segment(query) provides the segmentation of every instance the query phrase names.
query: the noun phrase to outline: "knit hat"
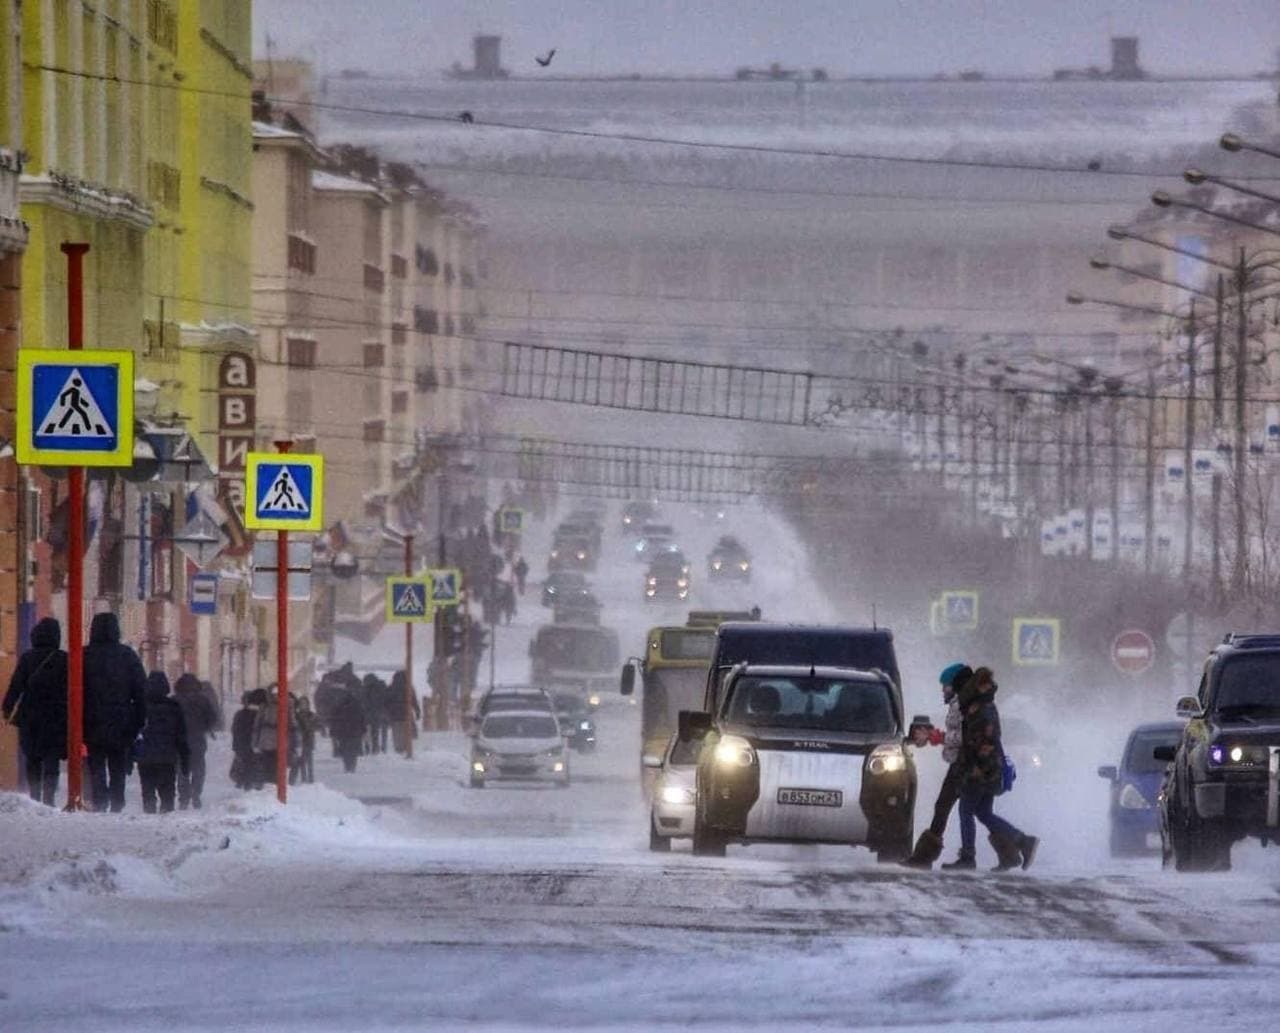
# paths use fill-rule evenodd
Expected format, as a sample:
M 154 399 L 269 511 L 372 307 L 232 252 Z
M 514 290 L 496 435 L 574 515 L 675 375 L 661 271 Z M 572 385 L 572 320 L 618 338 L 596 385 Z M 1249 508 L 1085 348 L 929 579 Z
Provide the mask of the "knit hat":
M 956 662 L 949 665 L 942 670 L 939 676 L 939 682 L 945 686 L 950 686 L 961 672 L 965 670 L 967 665 L 962 662 Z

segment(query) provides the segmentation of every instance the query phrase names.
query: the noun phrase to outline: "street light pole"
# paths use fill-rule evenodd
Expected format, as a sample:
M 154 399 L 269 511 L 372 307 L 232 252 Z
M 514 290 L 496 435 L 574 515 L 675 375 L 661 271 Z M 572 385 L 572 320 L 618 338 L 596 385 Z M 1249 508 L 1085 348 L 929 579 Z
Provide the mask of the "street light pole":
M 1153 565 L 1155 472 L 1155 410 L 1156 392 L 1154 370 L 1148 369 L 1147 380 L 1146 463 L 1144 564 L 1145 572 L 1150 575 Z
M 1197 375 L 1195 302 L 1192 298 L 1186 326 L 1188 376 L 1185 412 L 1184 473 L 1184 556 L 1183 570 L 1184 578 L 1189 579 L 1192 571 L 1193 561 L 1194 488 L 1193 483 L 1193 450 L 1196 428 L 1196 397 Z
M 1246 425 L 1247 359 L 1247 344 L 1248 334 L 1246 293 L 1248 274 L 1245 249 L 1241 246 L 1239 253 L 1236 288 L 1237 300 L 1237 337 L 1236 341 L 1234 467 L 1235 546 L 1230 583 L 1234 598 L 1244 588 L 1246 576 L 1246 536 L 1245 481 L 1247 454 Z
M 1221 274 L 1217 277 L 1215 324 L 1213 345 L 1214 359 L 1213 384 L 1213 420 L 1215 447 L 1215 459 L 1212 477 L 1211 580 L 1212 599 L 1216 605 L 1220 601 L 1222 584 L 1221 569 L 1221 521 L 1222 477 L 1216 459 L 1216 444 L 1222 427 L 1224 415 L 1224 394 L 1222 377 L 1224 342 L 1225 292 L 1225 277 Z
M 416 723 L 414 719 L 413 644 L 415 622 L 409 619 L 405 624 L 405 671 L 404 726 L 406 735 L 405 748 L 405 759 L 413 760 L 413 742 Z M 414 535 L 410 533 L 404 536 L 404 572 L 406 577 L 413 577 L 414 553 Z

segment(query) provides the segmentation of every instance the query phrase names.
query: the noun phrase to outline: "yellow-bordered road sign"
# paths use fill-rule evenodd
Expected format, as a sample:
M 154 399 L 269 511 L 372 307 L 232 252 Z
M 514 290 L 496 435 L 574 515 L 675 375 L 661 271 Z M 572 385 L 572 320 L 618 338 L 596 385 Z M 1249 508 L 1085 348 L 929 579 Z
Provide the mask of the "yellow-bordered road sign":
M 430 600 L 433 607 L 443 607 L 459 605 L 461 601 L 462 583 L 462 573 L 459 569 L 443 568 L 434 568 L 427 571 L 431 586 Z
M 502 534 L 520 534 L 523 530 L 525 510 L 513 507 L 505 507 L 499 511 L 498 529 Z
M 255 530 L 317 532 L 323 530 L 324 459 L 322 455 L 267 453 L 249 453 L 246 458 L 245 527 Z
M 73 351 L 58 349 L 20 349 L 17 354 L 17 399 L 15 455 L 19 464 L 43 466 L 128 467 L 134 462 L 134 353 L 114 350 Z
M 1018 666 L 1053 666 L 1059 663 L 1061 633 L 1060 620 L 1055 618 L 1031 617 L 1014 619 L 1012 631 L 1012 663 Z
M 428 622 L 433 616 L 431 597 L 432 584 L 430 579 L 425 577 L 407 577 L 388 577 L 386 585 L 386 621 L 391 622 Z
M 944 609 L 945 623 L 948 630 L 976 630 L 979 624 L 979 593 L 975 590 L 947 590 L 942 593 L 941 600 Z
M 931 601 L 930 606 L 930 627 L 931 633 L 935 636 L 940 636 L 946 633 L 947 629 L 945 614 L 945 610 L 941 599 L 936 599 Z

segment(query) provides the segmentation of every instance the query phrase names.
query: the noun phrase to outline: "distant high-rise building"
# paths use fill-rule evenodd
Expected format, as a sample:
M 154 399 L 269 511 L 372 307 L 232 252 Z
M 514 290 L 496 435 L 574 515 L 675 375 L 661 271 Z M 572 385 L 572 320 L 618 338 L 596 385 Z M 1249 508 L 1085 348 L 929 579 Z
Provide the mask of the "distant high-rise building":
M 1135 36 L 1111 37 L 1111 61 L 1110 78 L 1117 80 L 1137 80 L 1144 79 L 1146 75 L 1139 63 L 1139 38 Z
M 501 36 L 493 35 L 477 35 L 473 38 L 474 70 L 478 78 L 500 78 L 504 74 L 501 65 Z

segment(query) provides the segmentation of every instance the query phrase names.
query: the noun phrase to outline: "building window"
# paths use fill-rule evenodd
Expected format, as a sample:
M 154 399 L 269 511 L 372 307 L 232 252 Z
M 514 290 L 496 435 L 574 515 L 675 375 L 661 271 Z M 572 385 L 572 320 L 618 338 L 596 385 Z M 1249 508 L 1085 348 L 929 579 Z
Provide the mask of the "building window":
M 446 336 L 453 336 L 455 328 L 453 317 L 450 315 L 446 315 L 444 323 L 444 332 Z
M 291 233 L 288 237 L 288 268 L 308 274 L 314 274 L 316 270 L 316 245 L 310 241 Z
M 415 249 L 415 264 L 419 272 L 427 276 L 436 276 L 439 271 L 439 264 L 434 251 L 430 248 L 419 245 Z
M 156 44 L 173 53 L 177 53 L 177 19 L 171 4 L 166 0 L 148 0 L 147 9 L 147 36 Z
M 365 420 L 363 426 L 363 442 L 372 444 L 383 443 L 385 436 L 385 422 L 379 418 L 374 420 Z
M 402 279 L 407 277 L 408 264 L 406 259 L 400 255 L 391 255 L 391 274 L 393 278 Z
M 461 268 L 460 278 L 462 287 L 469 289 L 475 287 L 475 280 L 474 275 L 470 269 L 466 268 Z
M 158 206 L 177 210 L 181 204 L 181 173 L 179 169 L 159 161 L 149 160 L 147 164 L 148 196 L 151 201 Z
M 416 305 L 414 311 L 414 329 L 419 332 L 430 334 L 439 334 L 439 322 L 438 313 L 433 309 L 424 308 Z
M 384 290 L 385 282 L 385 276 L 382 270 L 374 265 L 367 263 L 364 266 L 364 287 L 368 290 L 380 293 Z
M 407 343 L 408 329 L 408 324 L 397 322 L 392 324 L 391 335 L 391 341 L 392 345 L 404 345 Z
M 439 380 L 433 366 L 420 367 L 415 370 L 415 389 L 420 393 L 431 393 L 437 390 L 439 386 Z
M 365 368 L 380 368 L 384 366 L 385 362 L 385 350 L 383 344 L 376 342 L 366 342 L 363 346 L 363 363 Z
M 392 394 L 391 405 L 391 412 L 394 414 L 405 414 L 408 410 L 408 405 L 409 397 L 408 392 L 398 390 Z
M 454 269 L 451 263 L 446 262 L 444 266 L 444 280 L 447 285 L 452 285 L 455 280 L 455 276 Z
M 460 316 L 460 326 L 462 335 L 473 336 L 476 332 L 476 325 L 474 316 L 470 314 L 464 314 Z
M 310 369 L 315 367 L 317 346 L 314 340 L 303 338 L 287 338 L 286 343 L 286 363 L 291 368 Z

